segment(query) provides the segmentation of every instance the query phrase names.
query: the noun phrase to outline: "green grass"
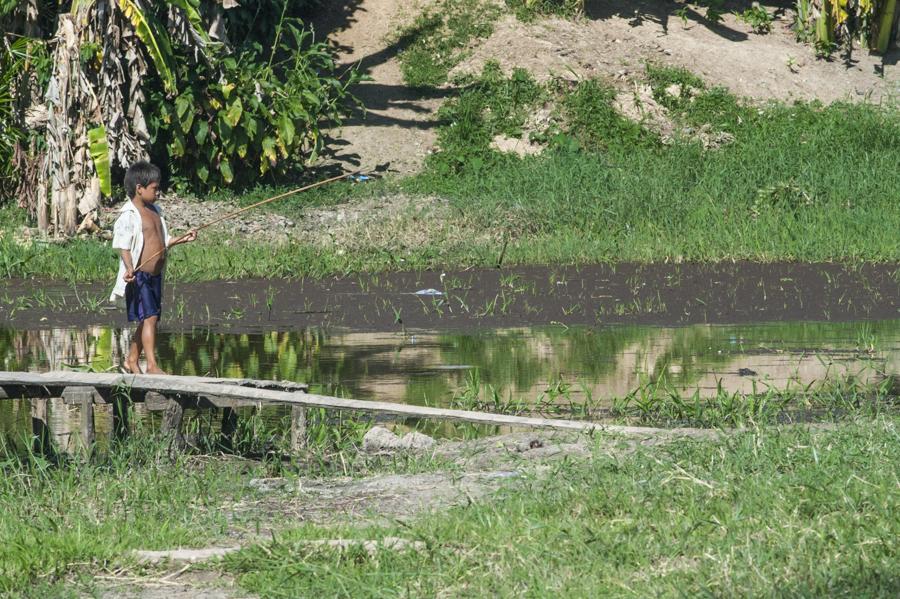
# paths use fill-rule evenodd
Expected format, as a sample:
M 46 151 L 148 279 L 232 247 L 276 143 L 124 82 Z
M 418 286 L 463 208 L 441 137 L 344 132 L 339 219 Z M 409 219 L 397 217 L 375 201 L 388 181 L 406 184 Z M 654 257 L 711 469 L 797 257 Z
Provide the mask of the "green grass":
M 456 595 L 585 596 L 599 594 L 827 595 L 890 596 L 900 583 L 896 538 L 900 534 L 898 482 L 900 447 L 896 412 L 873 413 L 853 405 L 846 416 L 829 428 L 754 426 L 705 441 L 685 439 L 649 446 L 600 434 L 592 459 L 555 461 L 549 471 L 524 467 L 496 497 L 429 516 L 404 519 L 391 524 L 321 525 L 290 523 L 269 510 L 234 511 L 236 504 L 254 505 L 265 497 L 248 482 L 259 477 L 326 477 L 456 470 L 453 462 L 428 455 L 385 457 L 360 455 L 346 439 L 320 440 L 308 454 L 291 463 L 274 457 L 263 462 L 219 455 L 169 455 L 166 443 L 144 431 L 93 456 L 55 461 L 15 450 L 4 436 L 0 456 L 0 593 L 4 596 L 61 596 L 104 585 L 97 577 L 124 568 L 136 571 L 130 550 L 233 545 L 236 532 L 274 529 L 274 534 L 243 541 L 248 548 L 210 567 L 236 576 L 241 587 L 267 597 L 310 596 L 435 596 L 442 588 Z M 303 539 L 382 539 L 388 535 L 426 542 L 421 552 L 383 552 L 374 558 L 361 551 L 311 550 Z M 252 421 L 238 434 L 257 445 Z
M 560 131 L 580 143 L 522 159 L 487 151 L 481 129 L 469 126 L 479 118 L 461 113 L 451 126 L 458 132 L 473 131 L 467 138 L 456 137 L 431 158 L 430 169 L 406 184 L 411 191 L 449 197 L 458 209 L 513 237 L 506 258 L 512 262 L 537 263 L 681 259 L 707 261 L 727 259 L 776 260 L 861 260 L 894 261 L 900 258 L 900 238 L 891 233 L 900 226 L 900 212 L 894 199 L 900 186 L 900 172 L 892 166 L 900 162 L 900 110 L 861 104 L 776 104 L 752 110 L 719 88 L 709 89 L 687 72 L 651 68 L 649 77 L 656 92 L 679 82 L 682 96 L 668 100 L 675 118 L 730 132 L 735 140 L 712 152 L 687 138 L 664 147 L 608 111 L 612 95 L 598 84 L 582 83 L 561 100 L 564 110 Z M 478 162 L 466 162 L 461 147 L 469 154 L 480 151 Z M 455 103 L 464 105 L 471 90 L 464 90 Z M 462 164 L 450 177 L 445 163 Z
M 272 428 L 257 417 L 242 418 L 235 434 L 235 450 L 271 456 L 263 461 L 218 453 L 213 437 L 201 434 L 198 444 L 211 450 L 208 455 L 170 454 L 168 441 L 140 428 L 136 434 L 90 456 L 59 456 L 48 458 L 28 450 L 30 439 L 19 440 L 0 435 L 0 596 L 7 597 L 83 596 L 74 590 L 103 583 L 91 582 L 93 576 L 110 574 L 119 567 L 135 568 L 131 550 L 234 544 L 233 530 L 252 531 L 273 524 L 264 512 L 233 512 L 232 507 L 244 501 L 253 503 L 262 498 L 262 493 L 249 485 L 250 479 L 285 476 L 358 476 L 380 470 L 401 473 L 415 473 L 454 466 L 428 456 L 371 457 L 356 450 L 361 438 L 359 423 L 325 424 L 323 410 L 311 410 L 310 451 L 293 461 L 283 460 L 277 448 L 288 441 L 274 438 Z M 186 433 L 210 427 L 196 419 L 185 422 Z
M 570 91 L 562 93 L 561 102 L 562 119 L 568 132 L 578 143 L 578 147 L 596 150 L 609 148 L 612 144 L 624 147 L 646 147 L 658 144 L 657 136 L 644 129 L 641 125 L 622 116 L 612 106 L 616 93 L 615 89 L 594 79 L 581 81 Z
M 600 262 L 685 260 L 711 262 L 722 260 L 892 262 L 900 261 L 900 211 L 896 199 L 900 184 L 900 111 L 896 106 L 840 103 L 825 106 L 815 103 L 746 105 L 721 88 L 710 88 L 689 72 L 648 65 L 648 81 L 677 126 L 729 135 L 727 143 L 711 151 L 689 134 L 679 134 L 665 146 L 656 135 L 617 115 L 612 108 L 613 91 L 600 82 L 587 80 L 572 87 L 538 84 L 523 70 L 504 76 L 496 65 L 488 64 L 480 76 L 463 81 L 458 96 L 446 102 L 440 113 L 439 150 L 430 156 L 423 172 L 410 178 L 379 180 L 364 184 L 341 183 L 282 201 L 271 208 L 299 220 L 304 206 L 325 207 L 377 198 L 389 203 L 397 193 L 449 199 L 451 213 L 406 223 L 429 242 L 401 245 L 393 235 L 351 248 L 312 245 L 301 236 L 278 247 L 238 240 L 225 244 L 223 234 L 210 230 L 200 242 L 175 249 L 167 276 L 171 281 L 250 277 L 312 277 L 367 271 L 495 266 L 505 238 L 509 240 L 503 264 L 567 264 Z M 13 232 L 23 215 L 9 206 L 0 212 L 4 222 L 0 239 L 0 278 L 48 276 L 73 281 L 110 281 L 117 261 L 108 244 L 81 239 L 59 244 L 16 244 Z M 498 153 L 489 146 L 495 135 L 520 136 L 529 114 L 550 100 L 557 106 L 546 129 L 530 132 L 549 146 L 542 155 L 523 158 Z M 245 206 L 281 189 L 261 188 L 237 198 Z M 466 239 L 445 235 L 443 225 L 452 218 Z M 679 84 L 675 96 L 665 90 Z
M 838 422 L 848 417 L 878 417 L 885 413 L 896 414 L 899 406 L 895 378 L 887 377 L 877 383 L 861 383 L 852 377 L 818 381 L 809 384 L 777 389 L 761 384 L 752 392 L 728 391 L 720 386 L 713 395 L 701 395 L 700 388 L 688 393 L 684 386 L 673 383 L 661 374 L 621 397 L 593 399 L 588 385 L 566 383 L 561 380 L 550 382 L 537 398 L 527 398 L 507 388 L 482 383 L 478 369 L 468 372 L 460 389 L 454 393 L 450 401 L 451 408 L 497 413 L 592 420 L 603 418 L 617 423 L 657 427 L 739 428 L 743 427 L 814 421 Z M 583 394 L 581 399 L 573 399 L 572 392 Z
M 492 22 L 500 13 L 493 3 L 482 0 L 442 0 L 433 7 L 426 10 L 408 27 L 399 32 L 397 43 L 404 46 L 399 56 L 404 81 L 411 87 L 433 87 L 446 83 L 449 71 L 466 57 L 468 44 L 474 39 L 489 37 L 493 30 Z
M 637 447 L 633 453 L 601 446 L 588 463 L 562 461 L 547 474 L 526 477 L 497 498 L 391 526 L 328 532 L 308 525 L 280 535 L 276 540 L 227 557 L 223 567 L 245 588 L 266 597 L 313 596 L 532 596 L 895 596 L 900 590 L 900 561 L 896 541 L 900 532 L 898 482 L 900 451 L 896 419 L 859 422 L 830 432 L 769 428 L 743 432 L 719 441 L 684 440 L 657 447 Z M 381 552 L 374 558 L 361 551 L 331 552 L 313 551 L 299 542 L 306 539 L 345 537 L 378 540 L 388 535 L 424 541 L 428 549 L 417 552 Z
M 584 9 L 584 0 L 506 0 L 506 5 L 515 14 L 518 19 L 527 22 L 533 21 L 540 16 L 547 16 L 551 15 L 555 16 L 572 18 L 581 15 Z
M 530 111 L 549 96 L 547 90 L 537 84 L 528 72 L 522 69 L 515 69 L 508 78 L 502 73 L 498 63 L 488 61 L 479 77 L 466 79 L 460 82 L 462 86 L 460 96 L 447 101 L 438 112 L 438 118 L 444 125 L 439 129 L 438 143 L 442 151 L 434 155 L 429 164 L 430 171 L 438 176 L 451 175 L 467 168 L 477 170 L 492 162 L 494 152 L 490 148 L 491 141 L 498 135 L 517 137 L 521 135 L 523 126 Z
M 108 458 L 57 466 L 37 456 L 8 456 L 0 462 L 0 503 L 4 516 L 0 522 L 0 595 L 9 596 L 19 593 L 48 597 L 46 587 L 53 586 L 65 578 L 85 572 L 101 573 L 130 549 L 197 545 L 222 535 L 228 524 L 226 513 L 210 508 L 227 498 L 237 500 L 246 495 L 246 477 L 265 476 L 266 464 L 245 464 L 237 462 L 204 462 L 182 457 L 170 462 L 162 449 L 135 440 Z

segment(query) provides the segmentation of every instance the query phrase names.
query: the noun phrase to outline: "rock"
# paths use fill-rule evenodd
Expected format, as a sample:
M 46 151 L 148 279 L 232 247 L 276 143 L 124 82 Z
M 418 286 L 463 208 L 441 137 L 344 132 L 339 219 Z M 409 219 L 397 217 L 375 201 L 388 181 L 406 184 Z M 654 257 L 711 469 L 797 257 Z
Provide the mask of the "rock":
M 381 426 L 375 426 L 366 433 L 363 439 L 362 447 L 365 452 L 372 452 L 386 450 L 393 450 L 399 448 L 401 439 L 391 431 Z
M 287 479 L 283 478 L 257 478 L 250 480 L 249 485 L 250 487 L 263 492 L 269 492 L 286 488 L 289 483 Z
M 682 89 L 682 85 L 674 83 L 669 86 L 665 88 L 665 93 L 670 96 L 677 98 L 681 98 Z
M 517 452 L 521 453 L 540 448 L 544 447 L 544 442 L 542 438 L 536 437 L 532 437 L 519 442 L 516 444 L 515 448 Z
M 181 549 L 158 551 L 135 550 L 133 554 L 140 562 L 149 563 L 157 563 L 163 561 L 171 561 L 177 563 L 193 563 L 207 561 L 211 559 L 220 557 L 240 550 L 239 546 L 228 547 L 197 549 Z
M 435 442 L 431 437 L 417 432 L 412 432 L 400 437 L 391 431 L 381 426 L 375 426 L 367 432 L 363 439 L 362 447 L 364 451 L 369 452 L 404 450 L 416 450 L 427 449 L 433 446 Z
M 434 439 L 421 433 L 416 432 L 412 432 L 403 436 L 400 440 L 400 448 L 405 449 L 427 449 L 433 446 L 435 443 Z

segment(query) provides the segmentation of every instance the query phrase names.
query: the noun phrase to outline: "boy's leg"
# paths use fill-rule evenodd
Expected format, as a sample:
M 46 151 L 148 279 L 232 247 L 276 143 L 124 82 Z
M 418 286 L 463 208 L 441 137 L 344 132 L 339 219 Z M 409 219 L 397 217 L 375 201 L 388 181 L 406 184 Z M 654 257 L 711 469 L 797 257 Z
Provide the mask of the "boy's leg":
M 141 374 L 139 363 L 140 354 L 143 349 L 142 334 L 143 320 L 137 326 L 133 334 L 130 345 L 128 354 L 123 365 L 127 371 L 133 374 Z
M 156 361 L 155 350 L 156 331 L 159 317 L 158 315 L 147 317 L 142 323 L 142 342 L 147 362 L 146 374 L 168 374 L 160 369 Z

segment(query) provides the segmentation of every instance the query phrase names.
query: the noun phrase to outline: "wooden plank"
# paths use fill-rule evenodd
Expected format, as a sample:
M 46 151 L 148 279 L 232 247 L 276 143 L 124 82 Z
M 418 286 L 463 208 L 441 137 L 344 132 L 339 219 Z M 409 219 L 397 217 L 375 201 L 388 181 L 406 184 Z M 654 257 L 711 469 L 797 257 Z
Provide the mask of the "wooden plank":
M 92 451 L 96 441 L 94 413 L 93 401 L 85 401 L 81 404 L 81 439 L 83 448 L 88 454 Z
M 192 397 L 185 394 L 181 394 L 185 409 L 208 409 L 212 408 L 229 409 L 233 409 L 241 407 L 256 407 L 263 403 L 269 403 L 256 400 L 245 400 L 234 398 L 204 395 L 197 395 Z M 168 404 L 166 396 L 152 392 L 147 392 L 147 397 L 144 401 L 147 411 L 165 411 Z M 176 393 L 167 395 L 180 395 Z
M 228 385 L 183 381 L 178 376 L 138 375 L 127 375 L 99 373 L 62 372 L 58 371 L 37 375 L 30 373 L 0 372 L 0 384 L 6 382 L 14 384 L 21 382 L 20 374 L 36 384 L 51 386 L 59 384 L 105 386 L 125 385 L 138 390 L 226 397 L 292 405 L 385 414 L 414 418 L 430 418 L 493 425 L 587 431 L 591 430 L 640 435 L 662 433 L 678 434 L 678 430 L 611 425 L 593 422 L 527 417 L 410 405 L 376 401 L 365 401 L 303 393 L 296 393 Z

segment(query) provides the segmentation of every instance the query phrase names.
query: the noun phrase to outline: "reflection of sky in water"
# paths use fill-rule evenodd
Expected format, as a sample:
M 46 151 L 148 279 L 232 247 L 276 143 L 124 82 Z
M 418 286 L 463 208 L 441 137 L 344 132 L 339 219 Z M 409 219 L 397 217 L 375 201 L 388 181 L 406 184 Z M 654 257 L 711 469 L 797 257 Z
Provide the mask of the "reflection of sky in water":
M 161 366 L 172 374 L 228 376 L 308 382 L 318 391 L 363 399 L 436 404 L 445 403 L 476 367 L 482 384 L 523 399 L 536 399 L 547 387 L 561 381 L 570 385 L 573 400 L 587 392 L 595 399 L 623 396 L 651 380 L 711 395 L 719 384 L 729 391 L 752 391 L 755 381 L 757 389 L 794 387 L 825 379 L 880 370 L 890 374 L 900 372 L 900 320 L 856 323 L 785 323 L 725 326 L 701 325 L 677 328 L 629 326 L 590 329 L 553 327 L 494 330 L 475 333 L 362 333 L 314 330 L 257 334 L 161 333 L 158 350 Z M 121 330 L 96 327 L 83 330 L 14 331 L 0 328 L 0 370 L 43 370 L 88 365 L 98 372 L 117 367 L 128 340 Z

